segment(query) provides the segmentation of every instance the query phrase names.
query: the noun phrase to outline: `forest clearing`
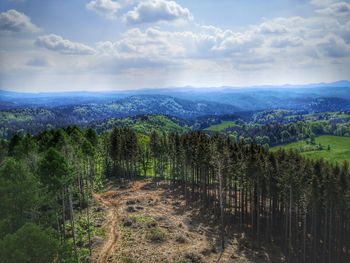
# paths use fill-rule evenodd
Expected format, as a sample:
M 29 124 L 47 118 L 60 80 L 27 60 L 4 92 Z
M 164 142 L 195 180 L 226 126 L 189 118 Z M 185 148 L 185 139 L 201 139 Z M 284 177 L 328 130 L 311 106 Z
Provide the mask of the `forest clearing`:
M 105 236 L 103 242 L 94 248 L 91 261 L 95 263 L 110 262 L 196 262 L 236 262 L 240 263 L 257 262 L 261 263 L 274 262 L 281 262 L 284 258 L 277 248 L 273 249 L 270 244 L 269 249 L 262 247 L 258 250 L 251 241 L 241 233 L 236 233 L 231 229 L 225 239 L 225 252 L 221 254 L 219 234 L 219 225 L 215 216 L 203 213 L 195 203 L 186 207 L 186 202 L 183 195 L 171 190 L 168 184 L 164 182 L 156 183 L 148 178 L 124 183 L 110 182 L 105 191 L 94 194 L 94 198 L 103 208 L 105 212 L 104 224 Z

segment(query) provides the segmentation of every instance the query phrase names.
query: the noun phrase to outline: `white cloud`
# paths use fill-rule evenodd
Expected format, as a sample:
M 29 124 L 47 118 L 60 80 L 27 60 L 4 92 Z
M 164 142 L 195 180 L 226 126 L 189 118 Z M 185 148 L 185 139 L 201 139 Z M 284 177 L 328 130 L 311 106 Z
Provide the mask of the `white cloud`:
M 252 32 L 248 31 L 249 32 L 238 33 L 234 33 L 230 36 L 226 37 L 217 45 L 213 47 L 213 50 L 218 51 L 224 52 L 226 54 L 241 53 L 252 49 L 261 46 L 263 39 L 260 35 L 254 34 Z
M 113 55 L 119 59 L 140 59 L 141 63 L 152 60 L 183 64 L 189 60 L 200 59 L 204 64 L 206 60 L 213 60 L 222 63 L 230 62 L 235 69 L 256 70 L 260 67 L 295 61 L 300 64 L 305 63 L 318 65 L 320 59 L 340 59 L 348 56 L 345 37 L 350 35 L 345 26 L 340 24 L 334 17 L 313 17 L 309 18 L 295 17 L 288 18 L 279 18 L 268 20 L 239 32 L 227 30 L 212 26 L 200 26 L 194 31 L 169 31 L 163 30 L 158 27 L 151 27 L 145 30 L 141 30 L 137 28 L 131 29 L 121 35 L 117 41 L 99 43 L 97 50 L 101 54 Z M 332 31 L 335 38 L 325 39 L 325 35 L 329 35 Z
M 288 26 L 283 23 L 284 22 L 280 20 L 282 19 L 277 19 L 280 21 L 274 20 L 266 21 L 259 25 L 256 29 L 257 33 L 268 34 L 283 34 L 288 32 Z
M 86 4 L 86 8 L 95 12 L 106 17 L 107 18 L 111 19 L 115 18 L 115 15 L 117 12 L 121 7 L 121 6 L 118 2 L 111 0 L 93 0 Z
M 322 9 L 316 10 L 316 12 L 320 14 L 332 16 L 337 17 L 350 17 L 350 4 L 345 2 L 336 2 L 338 3 L 334 3 Z
M 315 5 L 316 6 L 326 6 L 333 3 L 338 2 L 340 1 L 338 0 L 311 0 L 311 4 Z
M 159 22 L 184 21 L 188 21 L 192 19 L 192 15 L 188 9 L 181 6 L 177 3 L 173 1 L 163 0 L 147 0 L 145 1 L 141 1 L 134 9 L 130 11 L 124 16 L 124 20 L 129 24 L 154 23 Z
M 94 54 L 95 50 L 90 47 L 86 45 L 81 43 L 73 42 L 69 40 L 64 39 L 60 36 L 53 34 L 49 34 L 51 35 L 46 35 L 38 37 L 35 43 L 37 46 L 46 48 L 46 49 L 64 54 L 83 55 L 89 55 Z
M 271 41 L 271 46 L 275 48 L 296 47 L 303 45 L 303 39 L 299 38 L 301 37 L 293 36 L 287 36 L 285 37 L 281 37 L 273 38 Z
M 33 48 L 33 41 L 27 38 L 21 38 L 27 51 L 23 51 L 17 35 L 7 33 L 5 41 L 0 42 L 0 49 L 13 51 L 6 56 L 0 53 L 0 75 L 2 71 L 1 66 L 8 72 L 29 71 L 48 75 L 54 71 L 59 76 L 85 80 L 89 79 L 98 80 L 110 87 L 116 84 L 137 87 L 151 85 L 195 85 L 199 83 L 203 85 L 227 85 L 232 80 L 249 80 L 260 81 L 259 76 L 266 82 L 278 80 L 283 81 L 293 76 L 299 81 L 298 76 L 312 77 L 317 73 L 320 77 L 344 76 L 349 73 L 350 57 L 350 22 L 346 15 L 348 4 L 340 2 L 314 6 L 314 14 L 307 17 L 280 17 L 264 20 L 260 23 L 236 30 L 221 28 L 209 25 L 188 24 L 184 31 L 182 27 L 174 28 L 165 23 L 157 23 L 164 21 L 190 20 L 192 16 L 189 11 L 172 1 L 158 0 L 120 0 L 117 6 L 104 6 L 99 9 L 94 10 L 109 18 L 115 18 L 118 12 L 132 28 L 116 36 L 113 40 L 97 42 L 94 46 L 73 42 L 57 35 L 45 35 L 38 38 L 35 43 L 44 49 Z M 63 54 L 90 55 L 86 56 L 61 56 Z M 89 1 L 96 5 L 102 1 Z M 6 62 L 1 65 L 1 59 Z M 158 82 L 158 77 L 164 80 Z M 113 84 L 108 85 L 108 80 Z
M 326 36 L 322 41 L 322 42 L 318 44 L 319 51 L 324 55 L 333 58 L 342 58 L 350 55 L 350 45 L 346 44 L 344 40 L 336 36 L 332 35 L 328 36 Z
M 143 31 L 137 28 L 126 31 L 120 38 L 120 39 L 113 43 L 109 42 L 99 43 L 99 49 L 103 48 L 103 51 L 110 50 L 122 57 L 135 58 L 137 57 L 142 58 L 150 58 L 173 57 L 185 56 L 186 37 L 189 42 L 190 40 L 188 33 L 184 32 L 172 32 L 164 31 L 154 28 L 148 28 L 147 30 Z
M 280 17 L 264 21 L 263 23 L 253 26 L 252 31 L 253 31 L 257 34 L 261 34 L 266 36 L 267 37 L 273 37 L 279 35 L 286 35 L 295 33 L 299 34 L 303 33 L 304 29 L 310 25 L 310 21 L 304 18 L 297 16 L 293 17 Z
M 13 9 L 0 13 L 0 30 L 10 32 L 36 32 L 40 29 L 37 26 L 32 23 L 30 18 L 23 13 L 17 11 Z

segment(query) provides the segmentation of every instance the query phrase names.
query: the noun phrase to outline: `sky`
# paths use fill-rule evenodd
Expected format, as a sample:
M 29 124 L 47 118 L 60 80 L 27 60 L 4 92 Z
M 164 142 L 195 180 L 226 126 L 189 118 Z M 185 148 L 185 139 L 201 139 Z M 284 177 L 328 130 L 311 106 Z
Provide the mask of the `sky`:
M 205 87 L 298 84 L 326 82 L 350 79 L 350 0 L 185 0 L 23 0 L 0 0 L 0 89 L 16 91 L 84 91 L 121 90 L 190 86 L 195 87 Z

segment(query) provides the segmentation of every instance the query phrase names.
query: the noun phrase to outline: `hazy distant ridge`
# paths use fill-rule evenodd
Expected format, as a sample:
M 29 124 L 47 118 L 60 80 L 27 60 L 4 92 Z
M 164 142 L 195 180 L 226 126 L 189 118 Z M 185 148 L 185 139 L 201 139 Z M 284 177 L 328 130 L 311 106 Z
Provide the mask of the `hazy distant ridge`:
M 191 108 L 196 107 L 194 104 L 203 103 L 209 106 L 224 109 L 217 111 L 221 113 L 231 113 L 235 111 L 246 111 L 275 108 L 302 109 L 314 111 L 319 111 L 318 107 L 322 106 L 323 110 L 338 110 L 350 108 L 350 81 L 343 80 L 331 83 L 321 83 L 302 85 L 265 86 L 237 87 L 201 88 L 186 87 L 155 89 L 144 89 L 132 91 L 85 92 L 69 92 L 25 93 L 6 91 L 0 91 L 0 109 L 6 109 L 22 107 L 49 107 L 49 108 L 73 105 L 104 104 L 117 104 L 125 110 L 123 106 L 128 100 L 134 103 L 134 108 L 130 112 L 174 114 L 176 107 L 174 104 L 181 102 L 186 105 L 192 104 Z M 174 102 L 157 108 L 156 100 L 164 100 L 165 97 Z M 215 109 L 211 109 L 204 107 L 198 111 L 203 111 L 203 114 L 196 113 L 195 116 L 215 113 Z M 142 106 L 152 101 L 152 108 L 146 108 Z M 323 107 L 322 104 L 327 106 Z

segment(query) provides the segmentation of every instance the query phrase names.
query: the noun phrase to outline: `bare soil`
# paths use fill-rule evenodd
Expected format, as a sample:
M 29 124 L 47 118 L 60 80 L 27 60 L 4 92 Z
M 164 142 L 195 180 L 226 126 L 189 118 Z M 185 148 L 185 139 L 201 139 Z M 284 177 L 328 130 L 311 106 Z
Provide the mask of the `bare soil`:
M 283 262 L 283 258 L 278 249 L 269 245 L 259 249 L 242 233 L 227 233 L 225 251 L 221 251 L 218 238 L 219 230 L 216 217 L 203 212 L 196 203 L 186 204 L 184 196 L 179 192 L 170 190 L 166 184 L 153 182 L 149 180 L 138 180 L 133 182 L 123 183 L 111 182 L 104 192 L 94 194 L 94 198 L 104 207 L 106 216 L 102 227 L 106 230 L 103 242 L 94 248 L 91 262 L 95 263 L 112 262 L 132 263 L 175 262 L 183 263 L 188 262 L 232 262 L 239 263 L 254 262 L 258 263 Z

